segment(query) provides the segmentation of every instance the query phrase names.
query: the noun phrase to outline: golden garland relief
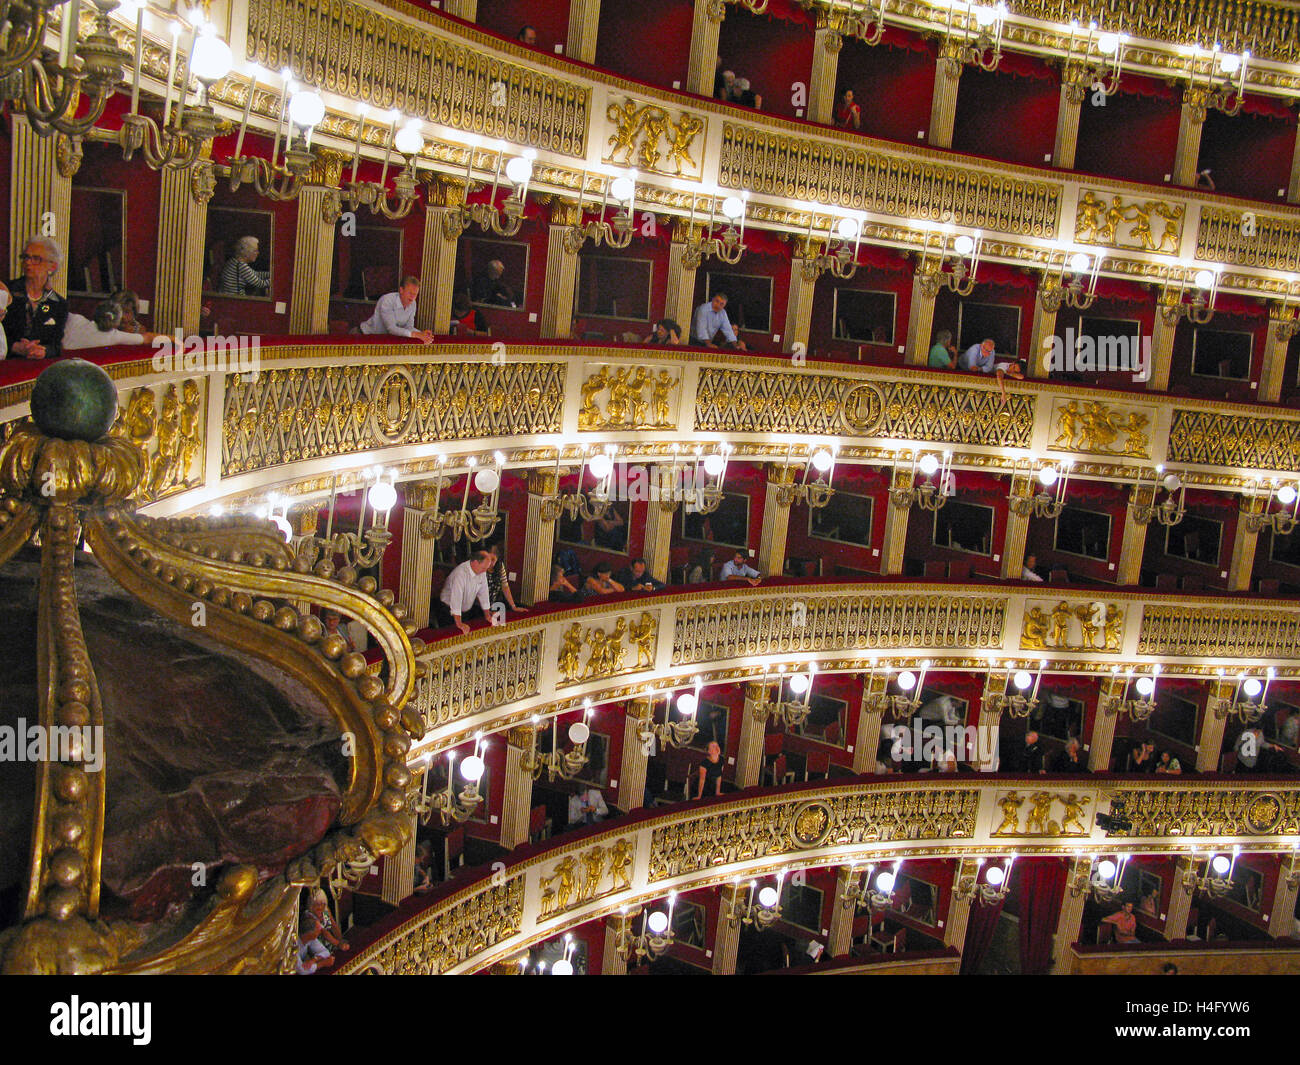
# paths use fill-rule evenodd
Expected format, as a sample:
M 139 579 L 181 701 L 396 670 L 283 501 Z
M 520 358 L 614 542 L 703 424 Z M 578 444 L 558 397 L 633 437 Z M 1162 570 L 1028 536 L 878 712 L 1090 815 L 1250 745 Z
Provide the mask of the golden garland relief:
M 1103 194 L 1087 189 L 1078 203 L 1075 226 L 1076 242 L 1173 254 L 1177 253 L 1181 243 L 1185 207 L 1162 201 L 1127 200 L 1119 195 L 1111 195 L 1109 204 Z M 1156 224 L 1159 228 L 1158 238 L 1153 228 Z
M 1143 458 L 1150 458 L 1151 416 L 1140 408 L 1120 405 L 1109 405 L 1098 401 L 1071 399 L 1054 401 L 1052 417 L 1053 438 L 1047 450 L 1077 452 Z

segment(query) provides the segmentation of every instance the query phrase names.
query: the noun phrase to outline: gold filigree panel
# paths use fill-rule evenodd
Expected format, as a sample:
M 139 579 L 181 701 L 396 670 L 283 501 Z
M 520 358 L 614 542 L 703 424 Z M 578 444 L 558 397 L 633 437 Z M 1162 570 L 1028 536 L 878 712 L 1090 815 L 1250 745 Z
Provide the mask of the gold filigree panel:
M 206 379 L 191 378 L 151 388 L 139 387 L 124 395 L 112 433 L 129 439 L 143 450 L 147 459 L 145 476 L 138 494 L 140 498 L 154 501 L 200 486 L 204 481 L 205 457 L 204 437 L 208 388 Z
M 1124 801 L 1126 817 L 1134 823 L 1130 836 L 1141 837 L 1181 836 L 1186 837 L 1268 835 L 1300 835 L 1300 789 L 1280 788 L 1265 792 L 1236 789 L 1133 789 L 1121 788 L 1111 801 Z
M 964 389 L 907 381 L 884 381 L 869 384 L 847 377 L 705 368 L 700 373 L 696 399 L 696 429 L 702 431 L 872 436 L 887 438 L 1010 447 L 1030 447 L 1033 430 L 1033 400 L 1027 395 L 1009 395 L 1004 405 L 995 390 Z
M 995 801 L 999 820 L 992 832 L 992 836 L 1027 836 L 1052 837 L 1087 836 L 1089 829 L 1087 808 L 1093 801 L 1092 796 L 1068 792 L 1063 794 L 1041 791 L 1021 795 L 1016 790 L 999 795 Z
M 1145 655 L 1173 655 L 1184 657 L 1300 658 L 1300 612 L 1256 610 L 1240 608 L 1216 608 L 1202 604 L 1194 607 L 1184 606 L 1146 605 L 1139 635 L 1138 653 Z
M 1300 420 L 1277 417 L 1254 416 L 1236 412 L 1229 414 L 1206 410 L 1184 410 L 1174 409 L 1169 439 L 1167 462 L 1282 471 L 1300 471 Z
M 1180 247 L 1185 210 L 1183 205 L 1160 200 L 1129 198 L 1087 189 L 1080 198 L 1076 212 L 1074 240 L 1079 243 L 1104 245 L 1110 247 L 1175 254 Z
M 621 103 L 609 102 L 605 116 L 614 128 L 608 139 L 603 159 L 608 163 L 671 176 L 697 178 L 701 176 L 706 126 L 706 119 L 683 110 L 672 112 L 658 105 L 625 97 Z
M 538 694 L 541 662 L 542 633 L 534 632 L 498 637 L 486 643 L 420 659 L 427 672 L 417 680 L 414 704 L 430 728 Z
M 725 123 L 719 166 L 719 183 L 724 187 L 903 217 L 992 230 L 1002 233 L 1047 238 L 1056 237 L 1063 186 L 902 155 L 894 156 L 837 142 L 820 143 L 804 134 L 789 135 Z
M 1052 438 L 1047 450 L 1143 458 L 1150 458 L 1152 426 L 1154 408 L 1123 404 L 1112 404 L 1091 400 L 1056 398 L 1053 402 L 1051 421 Z
M 419 26 L 388 17 L 354 0 L 249 0 L 247 57 L 277 71 L 288 65 L 302 81 L 384 109 L 394 108 L 432 123 L 575 157 L 584 155 L 590 111 L 590 89 L 528 67 L 508 63 Z
M 1243 232 L 1244 212 L 1209 206 L 1201 208 L 1196 253 L 1196 259 L 1267 269 L 1293 270 L 1300 257 L 1300 220 L 1250 212 L 1254 219 L 1250 233 Z
M 881 594 L 827 597 L 811 596 L 720 603 L 695 603 L 677 608 L 672 661 L 675 665 L 707 661 L 721 661 L 741 656 L 804 651 L 918 647 L 938 649 L 995 648 L 1001 646 L 1007 605 L 1002 599 L 932 595 Z
M 1071 604 L 1065 601 L 1034 600 L 1026 603 L 1020 646 L 1022 650 L 1071 650 L 1118 653 L 1122 648 L 1124 615 L 1118 604 L 1097 601 Z
M 227 375 L 223 431 L 223 477 L 310 458 L 349 453 L 401 443 L 416 443 L 559 432 L 565 371 L 561 363 L 524 363 L 497 366 L 485 361 L 413 365 L 395 368 L 384 365 L 319 366 L 263 372 L 251 383 L 236 375 Z
M 584 381 L 581 387 L 581 404 L 578 415 L 579 431 L 594 431 L 612 429 L 646 429 L 667 430 L 676 429 L 681 391 L 681 375 L 661 366 L 619 366 L 607 364 L 585 364 Z
M 657 618 L 649 612 L 642 612 L 640 616 L 618 617 L 608 629 L 603 624 L 585 629 L 579 622 L 573 622 L 563 634 L 558 659 L 558 667 L 563 678 L 560 684 L 570 684 L 588 680 L 610 677 L 653 667 L 657 634 Z M 627 661 L 628 652 L 636 649 L 636 664 Z M 631 646 L 623 643 L 626 638 Z
M 608 846 L 594 845 L 578 854 L 565 856 L 540 878 L 541 891 L 540 910 L 542 920 L 553 917 L 575 907 L 614 892 L 630 890 L 635 847 L 629 839 L 622 838 Z

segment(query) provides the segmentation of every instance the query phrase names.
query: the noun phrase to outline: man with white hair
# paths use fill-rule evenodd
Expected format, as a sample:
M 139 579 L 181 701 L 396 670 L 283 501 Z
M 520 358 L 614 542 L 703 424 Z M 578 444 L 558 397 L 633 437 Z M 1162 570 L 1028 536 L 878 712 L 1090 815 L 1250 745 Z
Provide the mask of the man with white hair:
M 10 281 L 4 299 L 0 299 L 0 307 L 8 307 L 4 319 L 5 342 L 10 356 L 33 359 L 56 358 L 62 353 L 62 342 L 68 311 L 67 301 L 52 288 L 52 278 L 62 264 L 63 254 L 59 245 L 50 237 L 33 236 L 26 243 L 20 258 L 23 268 L 23 276 Z
M 486 266 L 484 271 L 475 276 L 471 286 L 471 297 L 473 303 L 513 307 L 517 306 L 515 295 L 511 287 L 502 280 L 505 269 L 504 264 L 499 260 L 491 260 Z
M 118 303 L 110 300 L 99 303 L 93 313 L 93 320 L 73 312 L 68 315 L 63 338 L 63 349 L 69 351 L 129 344 L 151 343 L 155 334 L 148 332 L 128 332 L 120 329 L 122 309 Z
M 737 78 L 733 84 L 732 93 L 733 101 L 750 108 L 761 109 L 762 105 L 762 96 L 751 90 L 749 80 L 745 78 Z
M 236 242 L 232 253 L 222 268 L 217 288 L 219 294 L 239 296 L 266 294 L 269 290 L 269 274 L 253 270 L 250 264 L 258 259 L 260 244 L 257 237 L 249 235 L 239 238 Z

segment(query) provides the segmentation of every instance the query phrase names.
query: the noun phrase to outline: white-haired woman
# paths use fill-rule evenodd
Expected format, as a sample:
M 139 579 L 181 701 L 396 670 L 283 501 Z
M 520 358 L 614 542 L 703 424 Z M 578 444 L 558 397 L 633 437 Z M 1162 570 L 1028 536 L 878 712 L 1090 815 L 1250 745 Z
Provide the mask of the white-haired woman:
M 62 343 L 68 312 L 66 300 L 52 289 L 52 279 L 63 261 L 62 248 L 50 237 L 34 236 L 26 242 L 22 255 L 23 276 L 8 282 L 4 331 L 9 356 L 38 359 L 58 357 L 62 352 Z
M 239 238 L 235 243 L 232 255 L 228 258 L 221 271 L 217 290 L 220 294 L 239 296 L 266 294 L 270 288 L 269 275 L 252 269 L 250 264 L 258 259 L 260 243 L 257 237 L 249 235 Z

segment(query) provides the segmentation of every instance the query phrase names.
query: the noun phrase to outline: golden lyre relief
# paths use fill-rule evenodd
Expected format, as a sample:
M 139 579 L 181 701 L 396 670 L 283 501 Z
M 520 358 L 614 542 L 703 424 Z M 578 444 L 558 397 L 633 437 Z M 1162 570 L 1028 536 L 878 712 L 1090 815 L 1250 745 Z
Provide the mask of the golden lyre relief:
M 700 176 L 700 166 L 691 153 L 696 140 L 705 128 L 704 120 L 685 111 L 680 111 L 676 121 L 670 118 L 669 113 L 657 105 L 640 103 L 626 97 L 622 104 L 610 103 L 607 109 L 607 119 L 614 124 L 614 131 L 608 139 L 608 148 L 604 161 L 648 171 L 677 176 Z
M 579 622 L 572 623 L 563 635 L 558 661 L 564 684 L 648 668 L 653 665 L 657 632 L 657 618 L 649 612 L 643 612 L 639 618 L 629 621 L 627 617 L 619 617 L 608 631 L 601 627 L 584 628 Z M 633 647 L 637 654 L 636 665 L 628 663 L 627 656 Z M 628 638 L 632 641 L 630 647 L 623 642 Z
M 1084 821 L 1085 809 L 1092 801 L 1091 797 L 1070 792 L 1063 795 L 1039 791 L 1024 797 L 1013 791 L 997 797 L 996 804 L 1000 813 L 1000 822 L 991 834 L 995 836 L 1085 836 L 1088 831 Z
M 1107 196 L 1086 190 L 1078 203 L 1075 226 L 1075 240 L 1080 243 L 1097 244 L 1113 247 L 1175 254 L 1181 245 L 1184 214 L 1184 206 L 1156 200 L 1129 200 L 1117 195 Z
M 569 854 L 556 863 L 549 873 L 541 876 L 541 917 L 545 918 L 559 914 L 575 906 L 617 891 L 629 890 L 631 886 L 631 872 L 634 856 L 633 845 L 628 839 L 622 838 L 607 846 L 595 845 L 575 856 Z
M 1040 600 L 1027 603 L 1022 625 L 1020 646 L 1022 650 L 1072 650 L 1096 652 L 1118 653 L 1122 646 L 1124 614 L 1118 604 L 1097 601 L 1072 604 L 1065 601 Z
M 119 412 L 111 433 L 128 439 L 146 455 L 146 472 L 138 493 L 139 498 L 157 500 L 201 484 L 204 478 L 203 414 L 205 389 L 199 380 L 193 378 L 159 387 L 161 391 L 161 402 L 155 389 L 141 387 L 133 390 Z
M 1052 417 L 1052 437 L 1047 450 L 1079 452 L 1140 458 L 1150 458 L 1151 415 L 1140 408 L 1121 405 L 1111 405 L 1093 400 L 1057 399 L 1054 405 Z
M 598 365 L 586 367 L 590 372 L 580 387 L 581 403 L 578 415 L 579 431 L 593 431 L 622 428 L 651 429 L 671 429 L 676 427 L 676 400 L 681 382 L 680 376 L 663 367 Z

